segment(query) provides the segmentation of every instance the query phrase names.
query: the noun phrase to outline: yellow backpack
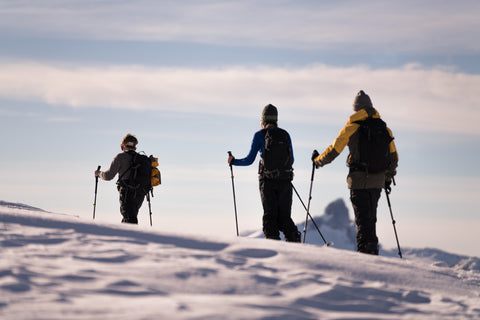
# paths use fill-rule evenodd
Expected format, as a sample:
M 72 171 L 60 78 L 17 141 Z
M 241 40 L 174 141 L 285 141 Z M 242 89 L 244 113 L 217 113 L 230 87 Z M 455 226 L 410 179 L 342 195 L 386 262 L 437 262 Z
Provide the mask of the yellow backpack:
M 157 186 L 161 184 L 161 174 L 158 168 L 158 158 L 151 156 L 150 157 L 151 161 L 152 161 L 151 180 L 151 185 L 152 187 Z

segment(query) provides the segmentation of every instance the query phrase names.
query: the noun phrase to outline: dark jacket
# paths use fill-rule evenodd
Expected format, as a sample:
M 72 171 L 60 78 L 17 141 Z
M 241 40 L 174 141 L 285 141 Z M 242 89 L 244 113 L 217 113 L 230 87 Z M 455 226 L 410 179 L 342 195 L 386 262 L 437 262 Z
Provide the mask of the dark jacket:
M 100 173 L 100 178 L 104 180 L 110 181 L 118 174 L 119 178 L 126 179 L 130 178 L 124 173 L 130 168 L 132 161 L 132 152 L 125 151 L 116 155 L 113 160 L 109 168 L 105 171 Z
M 252 164 L 255 160 L 258 151 L 263 161 L 263 156 L 265 148 L 265 143 L 266 129 L 263 129 L 255 133 L 251 146 L 251 148 L 248 154 L 245 158 L 241 159 L 235 159 L 232 165 L 241 166 L 247 166 Z M 287 131 L 276 126 L 271 129 L 267 130 L 278 130 L 283 132 L 287 136 L 289 145 L 291 161 L 292 165 L 294 161 L 292 143 L 290 137 Z M 293 177 L 293 170 L 291 167 L 288 172 L 284 172 L 279 175 L 282 180 L 286 178 L 291 180 Z M 260 161 L 259 168 L 259 178 L 261 179 L 269 176 L 263 171 L 262 161 Z
M 255 160 L 257 154 L 259 151 L 262 158 L 265 146 L 265 134 L 264 130 L 260 130 L 255 133 L 252 141 L 251 148 L 248 154 L 245 158 L 241 159 L 235 159 L 233 165 L 240 166 L 248 166 L 252 164 Z M 292 145 L 290 139 L 290 145 L 292 164 L 294 161 L 293 150 Z M 274 128 L 277 130 L 284 130 L 277 127 Z

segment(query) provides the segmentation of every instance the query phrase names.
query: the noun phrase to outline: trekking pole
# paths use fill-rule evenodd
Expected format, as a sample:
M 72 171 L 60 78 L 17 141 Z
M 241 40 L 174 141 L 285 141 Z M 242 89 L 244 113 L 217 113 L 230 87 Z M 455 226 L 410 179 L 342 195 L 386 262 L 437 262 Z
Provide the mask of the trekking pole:
M 316 223 L 311 215 L 308 211 L 308 210 L 300 196 L 292 182 L 292 187 L 300 201 L 304 208 L 307 212 L 308 215 L 312 221 L 319 234 L 327 247 L 333 244 L 332 242 L 327 242 L 324 237 Z
M 152 225 L 152 214 L 151 205 L 150 196 L 150 192 L 152 192 L 152 198 L 153 196 L 153 190 L 150 191 L 146 193 L 148 194 L 146 195 L 149 209 L 150 223 L 151 227 Z
M 95 219 L 96 200 L 97 196 L 98 177 L 97 175 L 95 178 L 95 192 L 93 208 L 93 219 Z M 97 171 L 99 171 L 101 167 L 100 164 L 97 168 Z
M 237 215 L 236 200 L 235 193 L 234 180 L 233 169 L 231 163 L 230 166 L 231 175 L 232 185 L 233 197 L 234 205 L 234 210 L 235 214 L 236 230 L 237 236 L 239 236 L 238 222 Z M 232 155 L 231 151 L 228 151 L 228 155 L 231 156 L 233 156 Z
M 386 187 L 384 188 L 390 213 L 392 221 L 393 227 L 397 245 L 399 257 L 402 259 L 402 255 L 400 246 L 397 233 L 396 226 L 396 222 L 394 219 L 393 215 L 390 201 L 389 196 L 389 190 L 388 192 Z M 393 184 L 396 185 L 395 182 L 394 178 L 392 177 Z
M 305 243 L 306 237 L 307 228 L 308 220 L 310 213 L 309 214 L 310 205 L 312 197 L 311 194 L 312 194 L 312 190 L 314 178 L 315 168 L 315 163 L 313 162 L 312 166 L 311 181 L 309 193 L 309 197 L 308 201 L 306 217 L 304 227 L 303 234 L 303 243 Z

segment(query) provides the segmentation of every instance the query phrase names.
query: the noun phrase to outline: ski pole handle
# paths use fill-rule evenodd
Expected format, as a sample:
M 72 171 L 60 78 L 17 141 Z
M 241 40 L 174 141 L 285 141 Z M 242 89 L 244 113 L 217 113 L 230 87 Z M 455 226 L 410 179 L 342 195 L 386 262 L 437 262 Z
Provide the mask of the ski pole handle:
M 233 157 L 232 152 L 230 151 L 228 151 L 228 155 L 231 157 Z M 230 167 L 232 167 L 232 164 L 229 164 Z
M 101 167 L 99 164 L 96 171 L 99 171 Z M 96 179 L 96 183 L 98 183 L 98 176 L 96 176 L 95 179 Z M 95 193 L 97 188 L 97 186 L 95 189 Z
M 311 181 L 313 184 L 314 177 L 316 166 L 315 162 L 313 162 L 311 177 Z
M 101 167 L 99 164 L 96 171 L 99 171 Z M 96 178 L 96 182 L 98 182 L 98 176 L 94 177 Z M 95 191 L 96 193 L 97 187 L 96 185 Z

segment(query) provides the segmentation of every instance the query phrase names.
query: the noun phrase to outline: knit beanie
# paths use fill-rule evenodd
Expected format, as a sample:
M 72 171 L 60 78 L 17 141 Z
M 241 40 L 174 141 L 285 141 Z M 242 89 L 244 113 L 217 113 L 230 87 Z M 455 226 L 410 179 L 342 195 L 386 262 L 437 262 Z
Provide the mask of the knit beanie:
M 122 151 L 125 147 L 130 149 L 135 150 L 138 143 L 138 142 L 137 138 L 133 135 L 132 134 L 128 134 L 122 139 L 121 146 Z
M 360 91 L 359 91 L 355 98 L 353 103 L 353 107 L 354 111 L 358 111 L 365 108 L 369 107 L 373 107 L 372 103 L 369 96 L 362 90 Z
M 269 104 L 265 106 L 262 112 L 262 119 L 261 117 L 262 123 L 276 123 L 278 120 L 278 113 L 277 109 L 274 105 L 270 104 Z

